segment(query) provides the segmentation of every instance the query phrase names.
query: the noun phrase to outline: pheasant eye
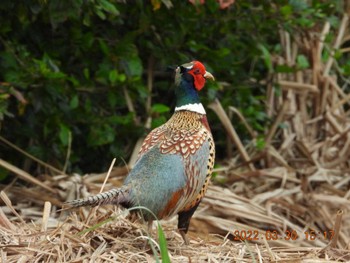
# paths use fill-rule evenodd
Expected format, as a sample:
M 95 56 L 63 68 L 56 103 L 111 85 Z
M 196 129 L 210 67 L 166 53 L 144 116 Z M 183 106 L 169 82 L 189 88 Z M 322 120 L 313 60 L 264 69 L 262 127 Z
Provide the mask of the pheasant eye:
M 194 75 L 195 73 L 196 75 L 201 73 L 199 69 L 195 69 L 194 71 Z

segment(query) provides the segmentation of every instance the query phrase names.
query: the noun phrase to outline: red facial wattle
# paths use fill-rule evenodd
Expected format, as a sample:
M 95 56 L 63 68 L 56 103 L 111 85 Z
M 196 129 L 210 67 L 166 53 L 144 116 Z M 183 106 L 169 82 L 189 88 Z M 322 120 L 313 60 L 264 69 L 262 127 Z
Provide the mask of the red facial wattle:
M 204 76 L 206 72 L 205 66 L 200 62 L 198 61 L 193 61 L 193 65 L 192 69 L 187 72 L 192 75 L 194 78 L 194 84 L 195 88 L 199 91 L 204 87 L 206 80 Z

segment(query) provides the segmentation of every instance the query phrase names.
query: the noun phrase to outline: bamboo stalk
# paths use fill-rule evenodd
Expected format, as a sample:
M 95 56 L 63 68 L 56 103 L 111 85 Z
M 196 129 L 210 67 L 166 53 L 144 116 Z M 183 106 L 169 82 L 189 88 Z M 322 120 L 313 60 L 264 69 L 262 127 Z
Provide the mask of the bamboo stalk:
M 44 207 L 42 219 L 42 223 L 41 230 L 43 232 L 47 230 L 49 217 L 50 217 L 51 207 L 51 203 L 49 202 L 45 202 Z
M 1 191 L 0 193 L 0 197 L 4 202 L 6 205 L 17 218 L 24 224 L 25 224 L 25 222 L 22 217 L 21 217 L 13 206 L 11 201 L 8 197 L 4 191 Z
M 241 141 L 238 135 L 228 117 L 221 104 L 217 98 L 215 101 L 208 106 L 210 108 L 216 113 L 231 139 L 235 144 L 244 161 L 249 162 L 250 162 L 250 158 Z M 255 170 L 255 168 L 253 164 L 248 162 L 248 166 L 251 170 Z
M 276 83 L 279 85 L 280 85 L 282 89 L 292 89 L 299 92 L 304 92 L 306 91 L 314 93 L 318 93 L 319 91 L 316 85 L 310 84 L 300 83 L 289 81 L 283 80 L 281 80 Z
M 139 151 L 142 145 L 145 138 L 144 137 L 140 137 L 137 141 L 134 147 L 133 151 L 129 160 L 128 165 L 130 168 L 134 168 L 133 167 L 135 163 L 138 158 Z
M 41 205 L 46 201 L 50 202 L 53 205 L 60 207 L 62 206 L 62 202 L 55 197 L 51 196 L 52 195 L 41 193 L 43 192 L 36 190 L 38 189 L 25 189 L 22 187 L 13 187 L 7 192 L 11 192 L 12 195 L 16 197 L 18 196 L 22 199 L 24 199 Z
M 285 113 L 287 110 L 289 106 L 289 102 L 290 101 L 286 100 L 283 105 L 278 114 L 266 137 L 265 144 L 266 142 L 266 146 L 270 145 L 271 143 L 271 141 L 277 129 L 279 124 L 281 123 Z
M 333 105 L 331 109 L 329 110 L 332 112 L 334 111 L 343 105 L 343 104 L 350 103 L 350 94 L 349 94 L 344 97 L 344 98 L 337 102 L 337 104 Z
M 256 138 L 257 136 L 256 132 L 253 129 L 249 124 L 246 119 L 241 113 L 238 109 L 232 106 L 228 106 L 230 107 L 228 109 L 232 112 L 236 114 L 244 125 L 251 136 L 252 138 Z
M 273 113 L 273 107 L 275 98 L 275 94 L 273 85 L 272 84 L 270 80 L 267 84 L 267 102 L 266 109 L 267 107 L 267 115 L 268 117 L 272 117 Z
M 284 35 L 286 44 L 285 49 L 287 64 L 290 65 L 292 65 L 291 48 L 290 34 L 286 31 L 284 31 Z
M 325 21 L 327 22 L 325 23 L 319 39 L 318 52 L 318 60 L 321 60 L 323 48 L 324 48 L 324 42 L 326 37 L 329 32 L 330 28 L 330 24 L 329 21 Z
M 0 226 L 2 226 L 10 230 L 15 231 L 16 229 L 15 225 L 12 224 L 1 208 L 0 206 Z
M 320 251 L 321 253 L 324 252 L 330 248 L 336 248 L 338 242 L 339 236 L 342 220 L 343 212 L 344 214 L 343 210 L 339 210 L 336 215 L 336 220 L 334 226 L 334 233 L 333 237 L 328 245 Z
M 58 174 L 65 174 L 64 172 L 54 167 L 49 164 L 46 163 L 32 155 L 23 150 L 17 146 L 6 139 L 4 137 L 0 136 L 0 140 L 22 154 L 38 163 L 52 171 Z
M 325 118 L 330 124 L 337 133 L 341 134 L 343 131 L 343 129 L 336 120 L 331 114 L 332 113 L 328 112 L 325 114 Z
M 337 83 L 335 78 L 337 77 L 335 76 L 326 76 L 327 79 L 328 77 L 329 84 L 333 87 L 335 92 L 334 92 L 335 94 L 333 95 L 337 95 L 337 94 L 343 98 L 346 98 L 347 96 L 346 94 Z M 333 105 L 332 110 L 334 107 Z M 335 100 L 338 101 L 338 99 Z
M 152 96 L 154 77 L 154 57 L 151 55 L 148 59 L 147 78 L 147 82 L 148 94 L 145 109 L 146 107 L 146 111 L 148 114 L 148 118 L 145 124 L 145 128 L 150 129 L 152 120 L 151 112 L 152 102 Z
M 136 112 L 131 98 L 128 91 L 125 86 L 123 86 L 123 90 L 124 96 L 129 113 L 130 112 L 135 113 L 134 115 L 134 119 L 133 119 L 135 124 L 138 124 L 138 121 Z
M 350 151 L 349 152 L 350 144 L 350 138 L 348 135 L 346 141 L 343 145 L 342 149 L 339 151 L 338 155 L 339 157 L 330 162 L 326 163 L 323 164 L 323 167 L 327 169 L 331 169 L 335 167 L 340 165 L 345 162 L 349 159 Z
M 286 168 L 290 171 L 294 170 L 292 169 L 294 168 L 290 167 L 288 163 L 280 154 L 273 146 L 269 145 L 267 149 L 268 155 L 268 156 L 273 157 L 274 160 L 280 165 L 281 165 Z
M 342 42 L 343 36 L 344 38 L 345 31 L 347 28 L 347 26 L 349 18 L 348 14 L 344 14 L 342 19 L 337 37 L 333 47 L 335 49 L 339 49 L 340 46 Z M 326 64 L 323 74 L 325 76 L 329 75 L 329 73 L 334 61 L 334 57 L 332 56 L 330 56 Z
M 322 85 L 321 95 L 320 106 L 320 112 L 319 110 L 318 114 L 322 114 L 326 109 L 326 104 L 329 92 L 329 78 L 323 78 Z M 350 100 L 350 97 L 349 98 Z
M 20 178 L 28 182 L 39 186 L 51 192 L 52 193 L 56 193 L 56 190 L 53 189 L 39 180 L 33 177 L 33 176 L 17 167 L 7 162 L 2 159 L 0 159 L 0 166 L 14 173 Z
M 116 160 L 116 159 L 115 157 L 112 161 L 112 162 L 106 175 L 103 183 L 100 189 L 100 192 L 98 193 L 102 193 L 107 182 L 113 168 Z

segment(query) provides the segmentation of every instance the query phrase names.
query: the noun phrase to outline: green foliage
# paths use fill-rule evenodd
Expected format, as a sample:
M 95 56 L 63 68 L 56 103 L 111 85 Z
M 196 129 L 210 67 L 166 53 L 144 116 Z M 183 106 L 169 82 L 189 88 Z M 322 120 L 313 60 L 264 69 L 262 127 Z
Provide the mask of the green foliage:
M 271 55 L 267 48 L 261 44 L 258 44 L 258 46 L 262 53 L 262 56 L 264 60 L 265 64 L 271 74 L 273 71 L 273 66 L 271 58 Z
M 310 67 L 308 66 L 310 66 L 307 58 L 303 55 L 298 55 L 297 58 L 297 65 L 298 69 L 302 69 L 300 70 L 305 69 Z
M 292 72 L 297 68 L 283 67 L 274 67 L 271 55 L 282 51 L 279 42 L 279 27 L 292 32 L 307 29 L 328 20 L 334 28 L 339 22 L 337 15 L 341 7 L 337 1 L 313 1 L 309 4 L 304 1 L 285 0 L 263 1 L 238 1 L 228 9 L 221 9 L 216 0 L 208 0 L 203 4 L 194 5 L 186 1 L 155 0 L 149 1 L 83 0 L 69 1 L 52 0 L 46 1 L 39 0 L 23 1 L 3 0 L 0 9 L 0 121 L 1 135 L 35 156 L 60 168 L 64 166 L 67 150 L 71 141 L 71 153 L 69 160 L 68 172 L 105 171 L 114 157 L 127 160 L 138 138 L 147 132 L 143 127 L 149 116 L 152 115 L 152 127 L 158 126 L 170 116 L 173 103 L 172 73 L 166 74 L 166 67 L 196 59 L 203 61 L 218 80 L 230 84 L 222 86 L 218 83 L 208 83 L 207 89 L 201 95 L 205 105 L 217 96 L 225 107 L 232 105 L 238 107 L 257 131 L 263 133 L 269 120 L 265 114 L 264 96 L 265 87 L 258 83 L 269 71 Z M 218 147 L 225 149 L 225 137 L 221 125 L 212 112 L 208 111 L 211 125 Z M 0 151 L 6 159 L 18 165 L 24 162 L 13 150 L 0 146 Z M 155 78 L 153 94 L 148 94 L 146 77 L 148 70 L 153 68 Z M 309 68 L 308 57 L 298 56 L 298 69 Z M 349 63 L 343 63 L 340 70 L 349 75 Z M 246 130 L 238 124 L 238 129 L 244 139 Z M 152 106 L 148 113 L 147 99 L 152 96 Z M 326 40 L 326 44 L 333 40 L 331 33 Z M 131 100 L 133 110 L 127 102 L 126 95 Z M 339 55 L 339 61 L 347 59 Z M 335 54 L 330 50 L 328 56 Z

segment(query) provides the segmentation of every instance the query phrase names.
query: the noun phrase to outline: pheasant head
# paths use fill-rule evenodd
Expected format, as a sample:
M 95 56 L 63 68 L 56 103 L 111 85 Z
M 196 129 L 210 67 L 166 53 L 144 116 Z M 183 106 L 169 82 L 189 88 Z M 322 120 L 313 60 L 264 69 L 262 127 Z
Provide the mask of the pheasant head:
M 206 71 L 205 66 L 201 62 L 197 61 L 191 61 L 193 62 L 187 63 L 177 67 L 175 71 L 176 73 L 175 78 L 176 92 L 176 106 L 175 111 L 183 110 L 187 110 L 205 114 L 205 111 L 199 100 L 198 92 L 203 88 L 207 79 L 214 80 L 214 76 L 210 72 Z

